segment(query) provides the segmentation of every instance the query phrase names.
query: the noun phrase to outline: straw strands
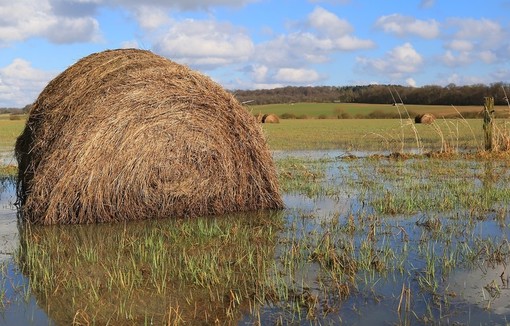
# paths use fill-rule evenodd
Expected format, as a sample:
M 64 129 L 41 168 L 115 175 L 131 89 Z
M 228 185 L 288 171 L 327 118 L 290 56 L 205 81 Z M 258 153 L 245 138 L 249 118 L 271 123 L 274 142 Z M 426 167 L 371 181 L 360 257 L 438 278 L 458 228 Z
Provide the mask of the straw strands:
M 283 206 L 279 193 L 275 169 L 262 132 L 255 118 L 240 105 L 235 98 L 207 77 L 186 67 L 144 50 L 122 49 L 92 54 L 80 60 L 51 81 L 39 96 L 31 108 L 25 129 L 16 142 L 16 155 L 19 166 L 17 195 L 22 219 L 37 224 L 95 223 L 130 220 L 222 214 L 227 212 L 279 208 Z

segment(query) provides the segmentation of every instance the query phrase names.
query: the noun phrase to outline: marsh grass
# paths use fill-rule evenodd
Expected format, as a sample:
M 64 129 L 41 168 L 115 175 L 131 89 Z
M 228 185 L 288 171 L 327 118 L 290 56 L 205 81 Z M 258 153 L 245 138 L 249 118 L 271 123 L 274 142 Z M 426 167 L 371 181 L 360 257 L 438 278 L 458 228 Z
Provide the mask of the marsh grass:
M 184 220 L 147 221 L 125 224 L 24 229 L 17 264 L 30 281 L 30 287 L 21 289 L 28 298 L 33 294 L 54 320 L 65 323 L 100 324 L 244 324 L 326 324 L 362 322 L 379 309 L 377 320 L 405 324 L 427 323 L 432 324 L 471 323 L 475 315 L 487 322 L 505 322 L 504 316 L 492 313 L 499 296 L 506 294 L 502 277 L 468 285 L 484 289 L 483 308 L 467 301 L 451 279 L 456 271 L 484 270 L 510 264 L 509 230 L 510 184 L 510 161 L 504 153 L 485 153 L 454 155 L 381 155 L 364 158 L 310 158 L 287 157 L 276 161 L 282 191 L 299 199 L 280 213 L 264 213 Z M 317 205 L 325 200 L 336 205 L 329 207 Z M 473 317 L 459 312 L 473 311 Z
M 281 258 L 288 270 L 312 269 L 317 276 L 314 291 L 319 294 L 316 301 L 334 311 L 344 311 L 347 303 L 356 305 L 360 297 L 368 296 L 379 302 L 392 298 L 390 306 L 406 324 L 421 323 L 442 323 L 465 319 L 455 318 L 457 309 L 464 309 L 462 298 L 449 285 L 449 276 L 453 271 L 479 269 L 508 264 L 510 257 L 508 249 L 508 208 L 510 203 L 508 159 L 500 155 L 441 155 L 437 156 L 403 155 L 383 157 L 353 158 L 321 160 L 291 158 L 278 163 L 280 177 L 287 191 L 318 199 L 331 192 L 330 198 L 352 198 L 348 210 L 340 212 L 297 211 L 289 216 L 291 223 L 285 229 L 296 230 L 288 233 L 282 251 L 288 253 Z M 312 182 L 329 190 L 310 193 L 299 182 Z M 496 279 L 494 284 L 484 284 L 487 293 L 497 294 L 503 280 Z M 343 289 L 334 296 L 323 289 Z M 384 285 L 389 282 L 395 284 L 388 293 Z M 330 174 L 332 167 L 337 168 L 337 174 Z M 311 181 L 308 174 L 316 175 Z M 299 278 L 298 272 L 291 277 Z M 307 287 L 314 283 L 308 280 Z M 289 167 L 294 173 L 288 174 Z
M 179 220 L 124 224 L 120 225 L 41 227 L 30 226 L 23 229 L 21 245 L 17 260 L 24 274 L 29 277 L 31 290 L 56 323 L 70 324 L 77 318 L 95 324 L 122 324 L 145 323 L 148 319 L 152 323 L 161 324 L 167 321 L 178 324 L 182 322 L 230 323 L 238 319 L 241 311 L 246 313 L 255 303 L 252 298 L 261 296 L 265 300 L 273 290 L 268 290 L 266 276 L 270 267 L 277 234 L 281 224 L 281 215 L 269 213 L 260 213 L 255 216 L 237 215 L 220 219 Z

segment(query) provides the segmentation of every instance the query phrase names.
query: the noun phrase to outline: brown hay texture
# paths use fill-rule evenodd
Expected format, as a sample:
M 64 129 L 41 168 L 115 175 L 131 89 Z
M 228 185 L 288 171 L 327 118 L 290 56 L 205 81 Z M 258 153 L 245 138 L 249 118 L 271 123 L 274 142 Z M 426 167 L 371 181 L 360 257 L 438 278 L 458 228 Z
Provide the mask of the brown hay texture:
M 172 217 L 187 217 L 222 214 L 227 212 L 282 208 L 283 204 L 278 189 L 276 173 L 263 133 L 255 118 L 241 106 L 234 97 L 209 78 L 186 67 L 144 50 L 125 49 L 106 51 L 90 55 L 80 60 L 51 81 L 39 96 L 30 111 L 24 131 L 17 140 L 15 149 L 19 167 L 17 194 L 21 219 L 35 224 L 63 224 L 107 222 Z
M 262 116 L 261 122 L 264 123 L 279 123 L 279 119 L 277 115 L 273 114 L 266 114 Z
M 415 123 L 431 124 L 435 121 L 436 117 L 433 114 L 429 113 L 424 113 L 426 114 L 417 115 L 415 118 Z

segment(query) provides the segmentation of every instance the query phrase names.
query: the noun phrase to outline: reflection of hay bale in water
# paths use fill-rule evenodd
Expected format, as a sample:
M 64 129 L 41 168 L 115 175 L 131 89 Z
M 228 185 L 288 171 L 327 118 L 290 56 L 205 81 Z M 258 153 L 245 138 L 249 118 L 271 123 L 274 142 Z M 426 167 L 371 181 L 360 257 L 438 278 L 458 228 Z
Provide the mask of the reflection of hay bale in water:
M 266 114 L 262 116 L 261 122 L 264 123 L 279 123 L 279 119 L 277 115 L 273 114 Z
M 278 191 L 275 169 L 262 132 L 254 117 L 248 112 L 228 93 L 207 77 L 147 51 L 130 49 L 100 52 L 83 58 L 49 83 L 32 107 L 25 129 L 16 144 L 16 155 L 19 163 L 18 196 L 24 219 L 34 223 L 47 224 L 90 223 L 142 219 L 220 214 L 228 212 L 282 207 L 282 201 Z
M 434 115 L 430 113 L 426 113 L 426 114 L 417 115 L 415 118 L 415 123 L 430 124 L 432 124 L 435 120 L 436 119 Z
M 267 293 L 264 289 L 272 284 L 266 272 L 274 258 L 276 230 L 282 222 L 282 212 L 261 211 L 252 213 L 240 213 L 218 217 L 201 217 L 194 219 L 169 219 L 98 225 L 46 226 L 30 225 L 20 231 L 20 268 L 30 280 L 31 291 L 35 296 L 39 305 L 57 325 L 86 324 L 107 325 L 142 325 L 148 322 L 155 325 L 164 325 L 179 321 L 185 325 L 226 324 L 235 324 L 245 315 L 250 314 L 249 307 L 253 307 L 256 292 Z

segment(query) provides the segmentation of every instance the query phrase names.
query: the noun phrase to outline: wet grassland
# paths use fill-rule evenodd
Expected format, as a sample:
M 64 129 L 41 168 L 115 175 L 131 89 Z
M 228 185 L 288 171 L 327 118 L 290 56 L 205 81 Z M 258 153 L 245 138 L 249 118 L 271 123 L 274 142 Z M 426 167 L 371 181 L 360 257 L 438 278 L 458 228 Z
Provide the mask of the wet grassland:
M 308 151 L 290 151 L 274 145 L 274 155 L 286 209 L 215 217 L 132 222 L 124 224 L 40 227 L 20 225 L 18 250 L 3 265 L 0 280 L 1 316 L 10 322 L 13 314 L 24 315 L 27 321 L 62 324 L 276 324 L 402 324 L 507 324 L 510 317 L 509 263 L 510 259 L 510 159 L 506 153 L 490 154 L 481 152 L 476 129 L 459 119 L 456 130 L 450 121 L 438 131 L 431 126 L 396 125 L 394 131 L 374 138 L 373 147 L 354 147 L 347 150 L 309 150 L 320 136 L 331 137 L 330 133 L 321 129 L 305 131 L 304 146 L 294 147 Z M 279 144 L 285 123 L 264 127 L 271 144 Z M 13 195 L 12 180 L 2 183 L 4 198 Z M 428 145 L 427 134 L 440 136 Z M 10 206 L 5 199 L 1 205 Z

